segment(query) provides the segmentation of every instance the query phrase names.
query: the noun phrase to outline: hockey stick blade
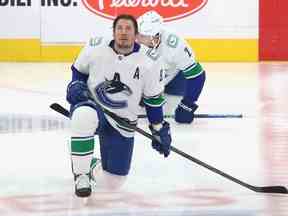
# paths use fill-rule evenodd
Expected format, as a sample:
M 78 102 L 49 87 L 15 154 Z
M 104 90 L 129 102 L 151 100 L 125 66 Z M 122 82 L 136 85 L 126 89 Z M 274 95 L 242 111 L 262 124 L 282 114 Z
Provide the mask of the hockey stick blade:
M 255 187 L 251 190 L 257 191 L 255 192 L 266 193 L 275 193 L 288 194 L 288 191 L 286 187 L 282 186 L 267 186 L 265 187 Z
M 50 108 L 59 113 L 69 118 L 70 116 L 70 112 L 59 104 L 58 103 L 54 103 L 50 105 Z
M 265 187 L 254 186 L 244 182 L 216 168 L 209 165 L 202 161 L 172 146 L 171 147 L 171 151 L 178 154 L 187 159 L 203 167 L 204 167 L 213 172 L 240 185 L 249 189 L 255 192 L 262 193 L 271 193 L 288 194 L 288 191 L 286 187 L 282 186 L 263 186 Z M 154 136 L 148 133 L 142 129 L 130 124 L 113 113 L 107 110 L 102 108 L 104 112 L 120 124 L 124 125 L 133 129 L 144 136 L 152 140 L 156 139 L 155 138 Z M 61 104 L 54 103 L 50 105 L 51 108 L 56 111 L 67 117 L 71 116 L 70 115 L 70 112 L 60 105 Z
M 174 153 L 175 152 L 189 160 L 192 161 L 197 164 L 208 169 L 213 172 L 226 178 L 245 187 L 255 192 L 262 193 L 276 193 L 287 194 L 288 192 L 287 188 L 283 186 L 263 186 L 265 187 L 254 186 L 244 182 L 228 174 L 209 165 L 186 153 L 179 150 L 172 146 L 171 145 L 171 149 Z

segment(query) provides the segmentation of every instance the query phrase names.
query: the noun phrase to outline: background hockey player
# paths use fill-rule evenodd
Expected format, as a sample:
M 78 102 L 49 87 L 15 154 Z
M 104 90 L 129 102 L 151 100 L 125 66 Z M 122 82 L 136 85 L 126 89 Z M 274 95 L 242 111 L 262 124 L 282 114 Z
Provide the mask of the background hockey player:
M 194 113 L 198 106 L 196 103 L 200 95 L 204 85 L 205 79 L 205 72 L 200 63 L 195 61 L 193 52 L 185 40 L 180 37 L 180 36 L 165 29 L 163 25 L 163 19 L 156 11 L 148 11 L 137 19 L 139 28 L 139 33 L 137 39 L 139 42 L 151 48 L 151 52 L 158 52 L 163 57 L 165 72 L 165 93 L 173 95 L 181 95 L 182 99 L 175 111 L 175 120 L 179 123 L 191 123 L 194 119 Z
M 67 100 L 72 105 L 71 128 L 71 153 L 72 165 L 75 182 L 75 192 L 78 197 L 88 197 L 91 193 L 91 172 L 90 168 L 94 147 L 94 136 L 95 130 L 99 137 L 102 167 L 103 171 L 94 176 L 95 181 L 104 182 L 107 189 L 117 189 L 122 185 L 129 171 L 133 151 L 134 137 L 134 131 L 116 122 L 102 111 L 103 107 L 129 122 L 131 124 L 136 124 L 137 120 L 137 114 L 140 108 L 139 103 L 143 95 L 147 114 L 150 125 L 149 127 L 153 135 L 159 138 L 162 142 L 153 141 L 152 146 L 158 151 L 166 157 L 169 155 L 171 139 L 169 124 L 163 120 L 162 106 L 164 102 L 163 92 L 164 88 L 163 77 L 163 70 L 161 70 L 160 57 L 148 53 L 135 41 L 138 30 L 136 19 L 132 16 L 128 15 L 120 15 L 113 21 L 113 40 L 107 40 L 102 37 L 92 38 L 89 42 L 82 50 L 72 67 L 72 79 L 67 88 Z

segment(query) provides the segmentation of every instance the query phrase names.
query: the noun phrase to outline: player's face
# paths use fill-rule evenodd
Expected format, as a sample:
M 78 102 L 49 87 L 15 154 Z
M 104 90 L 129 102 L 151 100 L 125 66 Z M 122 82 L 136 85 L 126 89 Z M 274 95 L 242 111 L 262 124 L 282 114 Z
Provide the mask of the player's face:
M 137 40 L 138 42 L 147 46 L 150 48 L 152 48 L 157 47 L 160 43 L 160 35 L 152 36 L 151 36 L 140 34 L 137 35 Z
M 121 19 L 119 19 L 115 27 L 114 33 L 114 37 L 116 45 L 121 49 L 128 49 L 133 47 L 136 38 L 135 29 L 133 23 L 131 20 Z

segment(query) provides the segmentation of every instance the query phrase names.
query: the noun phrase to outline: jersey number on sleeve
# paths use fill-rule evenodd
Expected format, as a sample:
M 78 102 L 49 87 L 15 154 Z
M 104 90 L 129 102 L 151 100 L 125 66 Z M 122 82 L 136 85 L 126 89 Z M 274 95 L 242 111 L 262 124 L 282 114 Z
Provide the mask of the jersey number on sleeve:
M 190 50 L 189 51 L 188 47 L 185 47 L 184 50 L 188 55 L 190 58 L 192 55 L 192 54 Z
M 160 82 L 163 81 L 165 74 L 164 75 L 164 70 L 162 68 L 160 71 L 160 79 L 159 80 Z
M 151 59 L 155 61 L 159 58 L 160 55 L 158 51 L 157 50 L 157 49 L 150 48 L 146 53 L 147 56 Z

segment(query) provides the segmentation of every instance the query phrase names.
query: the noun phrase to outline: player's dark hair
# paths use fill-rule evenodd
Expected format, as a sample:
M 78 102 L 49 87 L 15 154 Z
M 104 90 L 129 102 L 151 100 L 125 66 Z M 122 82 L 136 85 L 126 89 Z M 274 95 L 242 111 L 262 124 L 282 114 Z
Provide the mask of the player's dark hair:
M 117 24 L 119 20 L 123 19 L 127 20 L 131 20 L 133 24 L 135 32 L 135 34 L 138 34 L 138 26 L 137 21 L 135 17 L 129 14 L 121 14 L 117 16 L 113 22 L 113 31 L 115 31 L 116 27 Z

